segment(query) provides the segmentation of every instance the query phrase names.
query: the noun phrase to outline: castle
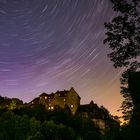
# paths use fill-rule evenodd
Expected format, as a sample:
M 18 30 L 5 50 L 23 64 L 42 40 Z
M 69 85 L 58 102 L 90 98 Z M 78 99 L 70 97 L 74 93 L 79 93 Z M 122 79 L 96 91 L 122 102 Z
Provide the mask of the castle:
M 41 104 L 45 106 L 47 110 L 51 110 L 50 111 L 55 109 L 56 106 L 58 106 L 62 108 L 65 108 L 63 107 L 68 106 L 72 113 L 75 114 L 75 113 L 80 105 L 80 99 L 81 99 L 80 97 L 74 89 L 74 88 L 69 89 L 71 90 L 58 91 L 55 93 L 48 94 L 44 93 L 43 93 L 38 97 L 34 99 L 29 103 L 32 105 Z
M 80 105 L 80 97 L 74 89 L 74 88 L 69 89 L 71 90 L 58 91 L 55 93 L 48 94 L 44 93 L 43 93 L 38 97 L 32 100 L 29 104 L 29 105 L 34 106 L 39 104 L 44 105 L 47 110 L 49 111 L 53 111 L 58 106 L 63 109 L 67 106 L 69 108 L 73 115 L 81 116 L 83 118 L 88 118 L 93 121 L 94 125 L 102 131 L 109 128 L 110 127 L 110 123 L 111 117 L 108 111 L 102 106 L 103 107 L 97 107 L 99 106 L 92 101 L 91 100 L 90 104 Z

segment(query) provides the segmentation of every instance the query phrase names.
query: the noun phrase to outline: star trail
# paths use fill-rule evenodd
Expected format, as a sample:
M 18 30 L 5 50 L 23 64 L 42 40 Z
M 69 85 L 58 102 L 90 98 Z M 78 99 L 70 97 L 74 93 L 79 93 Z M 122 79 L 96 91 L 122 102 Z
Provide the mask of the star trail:
M 121 102 L 119 79 L 120 75 L 122 71 L 114 69 L 107 55 L 110 50 L 102 43 L 105 36 L 104 22 L 111 20 L 116 14 L 112 9 L 112 6 L 109 0 L 0 0 L 0 92 L 1 96 L 14 97 L 21 98 L 24 102 L 28 102 L 43 92 L 49 93 L 74 87 L 82 99 L 81 103 L 88 103 L 92 100 L 98 104 L 107 107 L 112 114 L 117 114 L 116 110 L 119 108 Z

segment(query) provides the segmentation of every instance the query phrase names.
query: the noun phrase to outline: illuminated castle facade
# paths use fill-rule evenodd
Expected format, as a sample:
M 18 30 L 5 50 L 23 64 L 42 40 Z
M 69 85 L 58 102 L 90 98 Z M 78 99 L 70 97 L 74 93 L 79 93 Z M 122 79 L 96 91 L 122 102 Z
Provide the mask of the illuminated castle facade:
M 69 89 L 71 90 L 58 91 L 55 93 L 48 94 L 44 93 L 41 94 L 41 95 L 30 102 L 31 105 L 41 104 L 45 106 L 46 108 L 46 109 L 50 110 L 50 111 L 55 109 L 56 106 L 58 106 L 62 108 L 66 108 L 64 107 L 68 106 L 73 114 L 75 114 L 76 111 L 80 105 L 80 99 L 81 99 L 80 97 L 74 89 L 74 88 Z
M 56 93 L 46 94 L 48 93 L 43 93 L 38 97 L 32 100 L 29 104 L 31 106 L 35 106 L 39 104 L 44 105 L 47 110 L 50 111 L 55 111 L 56 108 L 59 107 L 63 109 L 66 107 L 68 107 L 74 116 L 75 115 L 80 116 L 83 118 L 88 118 L 93 121 L 94 125 L 101 130 L 101 132 L 106 129 L 110 127 L 110 119 L 111 117 L 107 110 L 103 107 L 97 107 L 99 106 L 92 101 L 91 100 L 90 104 L 80 105 L 80 97 L 74 89 L 74 88 L 69 89 L 71 90 L 57 91 Z

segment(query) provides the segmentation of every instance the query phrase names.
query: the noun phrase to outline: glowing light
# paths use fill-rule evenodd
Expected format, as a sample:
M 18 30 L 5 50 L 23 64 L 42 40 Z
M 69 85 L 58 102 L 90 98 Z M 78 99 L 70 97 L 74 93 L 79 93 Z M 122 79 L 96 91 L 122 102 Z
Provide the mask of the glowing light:
M 71 109 L 72 108 L 75 106 L 71 105 Z

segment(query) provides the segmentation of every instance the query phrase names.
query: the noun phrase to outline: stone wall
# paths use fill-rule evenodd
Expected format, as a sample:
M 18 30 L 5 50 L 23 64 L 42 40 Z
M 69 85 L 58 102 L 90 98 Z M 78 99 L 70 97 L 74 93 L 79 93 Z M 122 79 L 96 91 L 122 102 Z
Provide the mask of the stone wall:
M 80 97 L 79 96 L 73 88 L 71 89 L 70 90 L 67 95 L 66 98 L 66 103 L 70 109 L 73 114 L 76 114 L 74 113 L 78 110 L 77 109 L 80 105 Z

